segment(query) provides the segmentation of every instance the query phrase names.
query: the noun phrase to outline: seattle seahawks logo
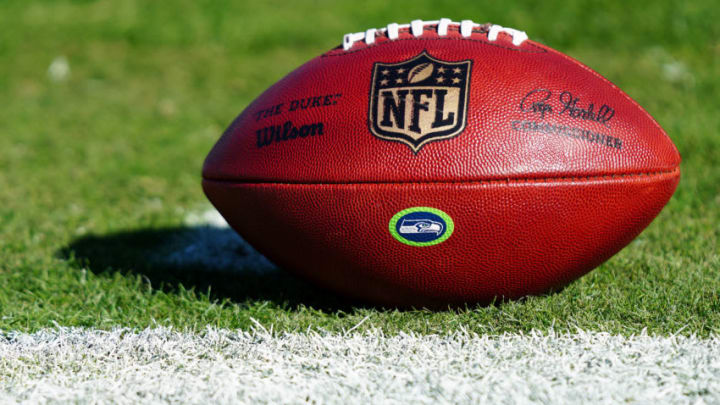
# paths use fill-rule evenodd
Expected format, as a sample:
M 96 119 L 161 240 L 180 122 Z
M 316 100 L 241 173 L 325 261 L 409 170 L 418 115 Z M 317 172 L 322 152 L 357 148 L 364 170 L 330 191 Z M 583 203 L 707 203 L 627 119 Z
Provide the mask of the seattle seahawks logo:
M 450 216 L 444 212 L 438 209 L 430 207 L 411 207 L 403 210 L 394 215 L 389 222 L 389 230 L 391 235 L 397 240 L 405 244 L 412 246 L 429 246 L 438 244 L 448 239 L 454 231 L 454 224 Z
M 469 79 L 473 61 L 447 62 L 432 57 L 425 51 L 413 58 L 396 64 L 375 63 L 373 68 L 369 112 L 369 125 L 371 133 L 384 140 L 402 142 L 406 144 L 416 153 L 428 142 L 451 138 L 462 132 L 466 124 L 467 99 L 469 91 Z
M 445 228 L 441 222 L 437 222 L 427 218 L 409 219 L 404 218 L 401 223 L 398 229 L 398 233 L 402 235 L 428 233 L 432 233 L 439 236 Z

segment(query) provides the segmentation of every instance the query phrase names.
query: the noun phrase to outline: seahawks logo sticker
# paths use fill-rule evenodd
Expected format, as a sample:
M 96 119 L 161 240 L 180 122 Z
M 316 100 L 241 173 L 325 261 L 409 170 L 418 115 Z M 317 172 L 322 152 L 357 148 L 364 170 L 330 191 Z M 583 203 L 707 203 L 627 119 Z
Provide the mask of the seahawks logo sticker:
M 375 63 L 373 69 L 370 98 L 369 115 L 369 127 L 372 134 L 381 139 L 406 143 L 416 154 L 426 143 L 451 138 L 461 133 L 466 125 L 467 102 L 472 61 L 468 60 L 456 62 L 443 61 L 435 58 L 424 51 L 411 59 L 396 64 Z
M 429 246 L 441 243 L 448 239 L 452 234 L 454 230 L 454 223 L 449 215 L 438 209 L 430 207 L 412 207 L 399 212 L 392 217 L 389 223 L 389 231 L 394 238 L 400 242 L 412 246 Z

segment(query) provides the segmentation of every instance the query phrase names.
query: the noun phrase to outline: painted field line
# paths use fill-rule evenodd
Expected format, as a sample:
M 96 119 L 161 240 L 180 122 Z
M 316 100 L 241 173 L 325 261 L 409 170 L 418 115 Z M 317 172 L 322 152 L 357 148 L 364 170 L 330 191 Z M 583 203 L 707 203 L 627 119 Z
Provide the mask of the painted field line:
M 378 331 L 345 334 L 303 333 L 270 334 L 260 327 L 251 332 L 208 329 L 197 335 L 161 328 L 138 331 L 56 328 L 31 334 L 0 332 L 0 403 L 26 402 L 203 403 L 335 403 L 339 404 L 396 403 L 614 403 L 619 402 L 720 403 L 720 338 L 700 339 L 694 337 L 612 336 L 607 334 L 580 332 L 571 335 L 545 334 L 482 336 L 461 332 L 446 336 L 401 334 L 389 337 Z

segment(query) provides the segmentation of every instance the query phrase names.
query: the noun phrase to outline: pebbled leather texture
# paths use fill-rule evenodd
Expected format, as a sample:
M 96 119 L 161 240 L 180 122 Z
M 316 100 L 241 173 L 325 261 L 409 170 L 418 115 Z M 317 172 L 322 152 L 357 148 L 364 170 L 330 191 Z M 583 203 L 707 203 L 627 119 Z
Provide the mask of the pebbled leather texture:
M 496 41 L 488 41 L 487 33 L 477 30 L 468 38 L 462 38 L 454 25 L 443 38 L 430 26 L 418 38 L 403 30 L 395 41 L 381 36 L 372 46 L 357 42 L 350 50 L 334 49 L 304 64 L 264 92 L 235 119 L 207 157 L 202 173 L 204 193 L 239 233 L 265 255 L 287 269 L 341 293 L 387 305 L 439 307 L 467 302 L 489 302 L 496 297 L 515 298 L 559 288 L 594 268 L 624 247 L 651 222 L 671 197 L 679 180 L 680 155 L 668 136 L 646 112 L 617 87 L 587 67 L 558 52 L 530 40 L 514 47 L 508 34 L 501 33 Z M 371 104 L 374 63 L 393 64 L 409 60 L 423 53 L 443 62 L 471 61 L 464 130 L 448 139 L 430 141 L 415 151 L 404 142 L 382 139 L 371 132 Z M 455 225 L 454 233 L 444 242 L 431 246 L 412 246 L 398 242 L 387 229 L 394 214 L 410 207 L 434 207 L 450 215 Z M 298 135 L 259 146 L 259 130 L 288 124 Z M 594 119 L 603 106 L 607 107 L 603 120 Z M 428 68 L 421 66 L 418 77 L 427 77 Z

